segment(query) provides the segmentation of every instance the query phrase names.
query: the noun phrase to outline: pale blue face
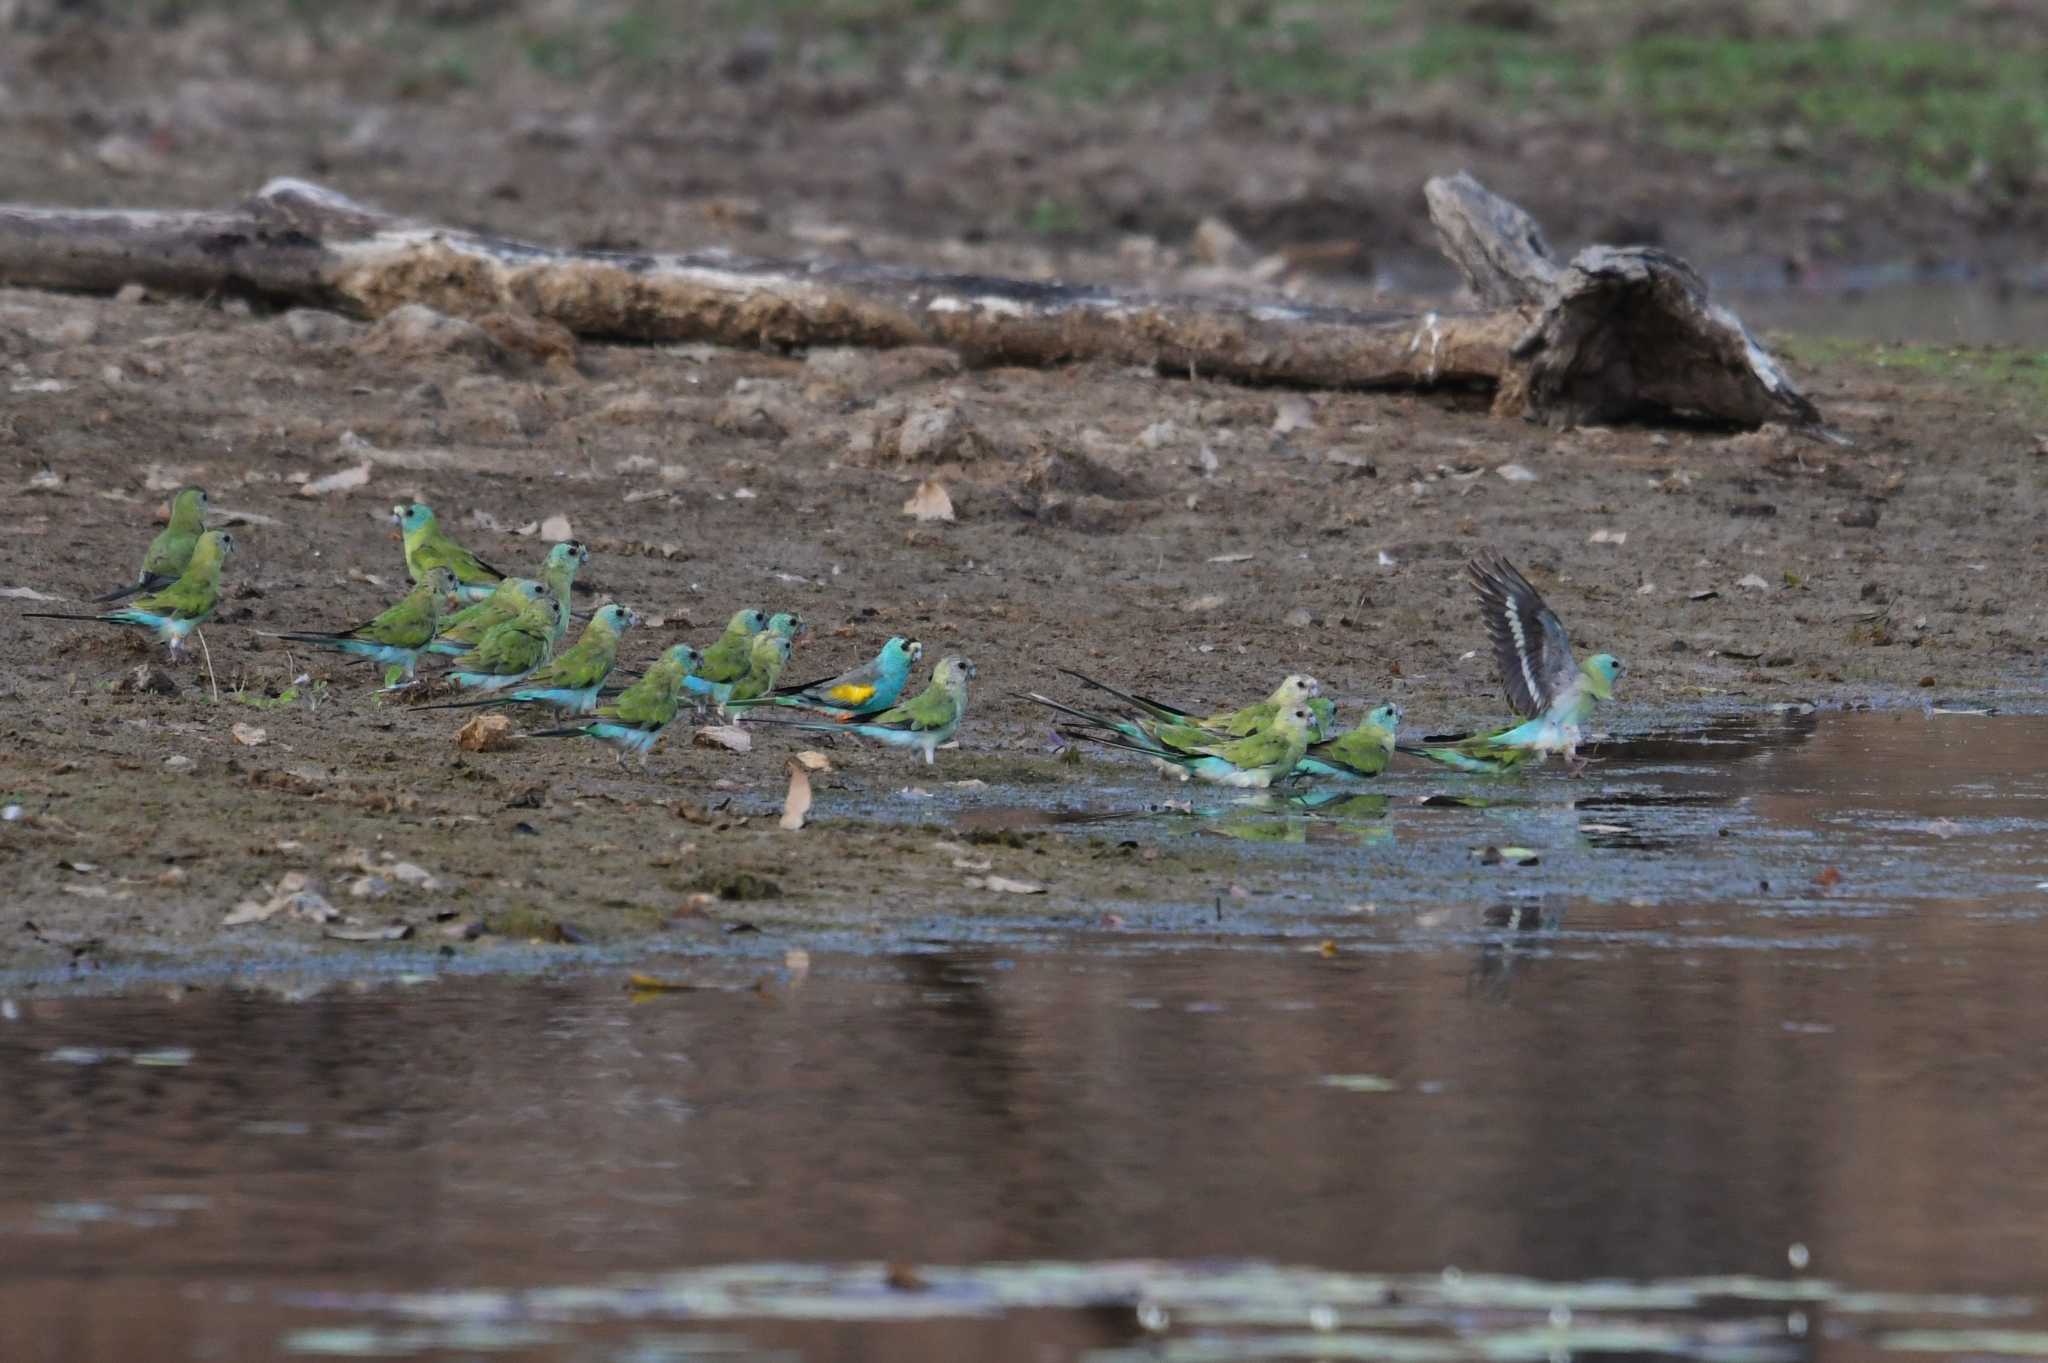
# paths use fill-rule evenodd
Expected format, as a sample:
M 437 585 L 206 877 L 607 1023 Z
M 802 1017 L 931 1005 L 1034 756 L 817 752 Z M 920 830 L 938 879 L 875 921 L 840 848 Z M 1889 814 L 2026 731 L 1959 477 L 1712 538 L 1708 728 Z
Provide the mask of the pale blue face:
M 555 545 L 549 550 L 548 561 L 553 566 L 565 566 L 572 562 L 580 565 L 588 562 L 588 549 L 578 541 L 566 541 Z
M 600 609 L 597 614 L 598 618 L 604 621 L 607 627 L 615 632 L 622 632 L 640 622 L 638 616 L 628 608 L 615 604 L 608 604 Z
M 1367 722 L 1379 728 L 1392 732 L 1397 732 L 1402 718 L 1402 711 L 1398 705 L 1389 704 L 1378 707 L 1367 715 Z
M 748 609 L 737 613 L 733 619 L 733 626 L 748 634 L 757 634 L 766 628 L 767 621 L 763 613 L 757 609 Z
M 785 638 L 792 639 L 804 629 L 800 615 L 793 612 L 781 612 L 768 619 L 765 626 L 767 630 Z
M 431 524 L 435 518 L 435 514 L 430 507 L 423 503 L 414 503 L 400 509 L 397 514 L 398 523 L 407 534 L 415 533 Z
M 671 645 L 665 655 L 670 661 L 683 667 L 686 672 L 694 672 L 699 660 L 699 654 L 692 646 L 682 643 Z
M 1624 669 L 1623 664 L 1614 655 L 1602 653 L 1589 658 L 1582 667 L 1592 683 L 1591 689 L 1595 697 L 1603 700 L 1612 698 L 1614 686 Z

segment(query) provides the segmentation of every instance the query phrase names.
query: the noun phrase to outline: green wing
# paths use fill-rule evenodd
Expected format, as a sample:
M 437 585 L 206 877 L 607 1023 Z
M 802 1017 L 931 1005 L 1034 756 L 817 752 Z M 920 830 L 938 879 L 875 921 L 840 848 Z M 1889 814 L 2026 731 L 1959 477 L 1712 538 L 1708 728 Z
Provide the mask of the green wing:
M 507 575 L 482 560 L 469 550 L 442 535 L 438 531 L 421 539 L 413 558 L 415 580 L 423 577 L 435 567 L 449 567 L 463 584 L 493 583 Z
M 507 578 L 500 582 L 493 594 L 484 600 L 465 607 L 446 617 L 441 626 L 442 635 L 473 643 L 492 626 L 514 618 L 535 600 L 533 589 L 536 585 L 532 579 Z
M 1326 743 L 1312 745 L 1309 751 L 1313 756 L 1327 756 L 1360 773 L 1377 773 L 1387 767 L 1391 744 L 1385 730 L 1369 725 L 1363 725 Z
M 379 644 L 401 648 L 419 648 L 434 639 L 438 618 L 433 591 L 425 588 L 410 594 L 365 624 L 350 632 L 354 637 Z
M 154 537 L 143 559 L 141 570 L 143 574 L 176 578 L 183 573 L 189 563 L 200 532 L 168 527 Z
M 219 587 L 217 575 L 185 576 L 160 591 L 136 599 L 129 608 L 153 614 L 177 618 L 196 618 L 208 616 L 217 603 Z
M 616 656 L 617 640 L 607 631 L 593 630 L 546 666 L 526 679 L 525 686 L 538 689 L 551 688 L 580 689 L 599 685 L 611 670 Z
M 1210 755 L 1219 757 L 1236 767 L 1246 770 L 1276 765 L 1286 760 L 1291 744 L 1290 738 L 1280 733 L 1270 731 L 1253 735 L 1207 750 Z M 1305 745 L 1294 743 L 1297 758 Z
M 493 675 L 512 675 L 530 671 L 546 660 L 550 647 L 546 621 L 538 620 L 529 612 L 488 632 L 474 649 L 456 659 L 454 665 L 457 670 L 482 672 Z
M 618 722 L 644 729 L 664 726 L 672 720 L 678 709 L 683 675 L 682 669 L 671 661 L 657 664 L 603 710 L 607 715 Z
M 1269 723 L 1277 712 L 1278 706 L 1268 701 L 1254 704 L 1236 711 L 1213 716 L 1202 722 L 1203 726 L 1237 737 L 1245 737 L 1253 735 Z
M 746 676 L 750 668 L 752 635 L 728 631 L 702 653 L 696 674 L 701 680 L 720 684 L 737 682 Z
M 954 698 L 942 684 L 934 682 L 921 693 L 909 701 L 892 708 L 865 722 L 871 725 L 917 731 L 941 729 L 955 720 L 957 715 Z

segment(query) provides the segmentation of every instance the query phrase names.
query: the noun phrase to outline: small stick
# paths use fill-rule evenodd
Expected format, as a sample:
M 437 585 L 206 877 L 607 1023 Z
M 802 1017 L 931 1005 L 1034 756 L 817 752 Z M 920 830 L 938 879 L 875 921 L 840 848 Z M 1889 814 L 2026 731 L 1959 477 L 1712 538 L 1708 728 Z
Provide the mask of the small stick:
M 203 630 L 196 630 L 195 635 L 201 646 L 212 696 L 213 703 L 218 704 L 220 697 L 216 678 L 210 656 L 210 650 L 204 637 Z

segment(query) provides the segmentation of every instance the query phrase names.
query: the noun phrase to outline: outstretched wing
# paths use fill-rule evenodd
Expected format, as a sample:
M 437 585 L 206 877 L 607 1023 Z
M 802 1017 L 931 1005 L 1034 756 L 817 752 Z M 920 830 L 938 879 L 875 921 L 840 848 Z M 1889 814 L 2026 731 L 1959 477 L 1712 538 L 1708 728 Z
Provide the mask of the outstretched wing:
M 1524 719 L 1539 716 L 1576 679 L 1578 671 L 1564 626 L 1535 589 L 1505 558 L 1496 554 L 1488 558 L 1475 558 L 1468 565 L 1511 709 Z

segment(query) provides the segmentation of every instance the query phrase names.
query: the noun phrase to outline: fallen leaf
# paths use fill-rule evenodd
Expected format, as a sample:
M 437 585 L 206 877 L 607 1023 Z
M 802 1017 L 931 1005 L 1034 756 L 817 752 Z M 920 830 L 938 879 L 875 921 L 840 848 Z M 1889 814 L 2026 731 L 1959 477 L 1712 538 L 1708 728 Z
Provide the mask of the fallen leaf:
M 626 985 L 628 991 L 637 994 L 650 994 L 692 992 L 702 987 L 690 983 L 634 972 L 629 975 Z
M 693 739 L 696 746 L 711 748 L 721 748 L 737 753 L 747 753 L 752 749 L 751 736 L 745 729 L 736 725 L 703 726 L 696 730 Z
M 813 802 L 812 789 L 805 765 L 792 757 L 786 764 L 789 780 L 779 824 L 784 830 L 795 831 L 804 827 Z
M 1580 825 L 1580 832 L 1590 834 L 1621 834 L 1631 831 L 1627 826 L 1617 824 L 1588 822 Z
M 828 772 L 833 769 L 829 757 L 822 752 L 815 750 L 800 750 L 793 754 L 794 760 L 802 765 L 806 770 L 814 772 Z
M 267 733 L 265 729 L 240 722 L 231 725 L 231 734 L 239 745 L 253 747 L 267 742 Z
M 1245 562 L 1253 560 L 1255 555 L 1248 552 L 1223 554 L 1210 557 L 1207 562 L 1214 564 L 1232 564 Z
M 955 520 L 953 503 L 944 486 L 936 479 L 928 478 L 919 484 L 916 490 L 903 506 L 903 512 L 921 522 Z
M 15 599 L 34 601 L 54 601 L 61 598 L 39 592 L 33 588 L 25 587 L 0 589 L 0 598 Z
M 1513 846 L 1489 846 L 1474 850 L 1474 855 L 1485 865 L 1509 864 L 1514 865 L 1533 865 L 1539 862 L 1539 854 L 1531 848 Z
M 1315 950 L 1321 957 L 1328 959 L 1336 957 L 1340 952 L 1337 943 L 1331 939 L 1326 939 L 1319 943 Z
M 1318 1082 L 1321 1086 L 1362 1093 L 1383 1093 L 1397 1091 L 1401 1086 L 1391 1079 L 1369 1074 L 1326 1074 L 1319 1077 Z
M 1751 573 L 1740 579 L 1736 585 L 1740 588 L 1752 590 L 1769 590 L 1770 584 L 1758 574 Z
M 1315 420 L 1313 407 L 1306 398 L 1291 395 L 1279 398 L 1275 403 L 1275 417 L 1271 428 L 1274 434 L 1287 435 L 1297 430 L 1314 428 Z
M 995 875 L 970 878 L 966 883 L 969 888 L 983 889 L 994 892 L 1029 895 L 1046 893 L 1046 886 L 1041 883 L 1017 880 Z
M 463 750 L 473 752 L 491 752 L 505 750 L 515 746 L 512 721 L 507 716 L 496 714 L 478 715 L 463 725 L 456 735 L 457 744 Z
M 412 935 L 411 925 L 395 924 L 383 927 L 329 927 L 322 933 L 326 938 L 341 941 L 363 943 L 405 940 Z
M 1824 889 L 1831 888 L 1841 882 L 1844 877 L 1840 869 L 1834 866 L 1827 866 L 1815 879 L 1815 884 Z
M 1227 600 L 1225 596 L 1218 594 L 1208 594 L 1186 602 L 1182 607 L 1184 612 L 1199 613 L 1213 611 L 1223 606 Z
M 539 532 L 541 538 L 552 543 L 573 540 L 573 536 L 571 523 L 567 515 L 557 514 L 546 518 L 540 523 Z
M 419 886 L 423 888 L 432 888 L 436 885 L 433 876 L 421 866 L 411 862 L 401 861 L 386 868 L 391 876 L 402 883 Z
M 1537 480 L 1538 476 L 1535 472 L 1517 463 L 1510 463 L 1499 466 L 1496 470 L 1498 476 L 1509 482 L 1532 482 Z
M 992 869 L 993 862 L 991 858 L 985 856 L 979 858 L 962 855 L 954 858 L 951 864 L 954 869 L 969 872 L 986 872 Z
M 370 479 L 371 463 L 365 462 L 356 466 L 311 480 L 301 486 L 298 491 L 300 496 L 313 497 L 348 491 L 365 486 Z
M 912 1265 L 900 1262 L 892 1262 L 887 1265 L 884 1276 L 885 1285 L 894 1291 L 915 1292 L 928 1290 L 929 1284 Z
M 281 876 L 266 900 L 246 899 L 235 905 L 223 919 L 222 926 L 232 926 L 265 921 L 283 911 L 318 922 L 327 922 L 339 917 L 339 911 L 334 909 L 304 872 L 292 871 Z
M 1704 589 L 1688 593 L 1688 599 L 1695 602 L 1716 599 L 1719 594 L 1717 590 L 1711 589 Z
M 1594 530 L 1588 537 L 1587 544 L 1611 544 L 1619 546 L 1626 543 L 1628 536 L 1628 532 L 1602 528 Z

